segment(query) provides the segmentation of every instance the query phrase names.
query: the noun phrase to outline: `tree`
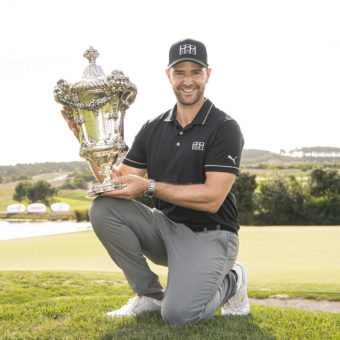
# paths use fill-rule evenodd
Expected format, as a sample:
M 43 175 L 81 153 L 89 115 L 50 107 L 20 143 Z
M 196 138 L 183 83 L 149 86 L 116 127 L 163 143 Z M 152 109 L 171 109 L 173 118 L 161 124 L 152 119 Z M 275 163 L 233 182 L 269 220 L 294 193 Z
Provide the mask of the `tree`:
M 21 202 L 26 199 L 33 203 L 34 202 L 41 202 L 49 206 L 52 198 L 57 193 L 57 189 L 53 187 L 46 181 L 41 180 L 35 183 L 32 183 L 25 181 L 20 182 L 16 185 L 15 190 L 13 197 L 14 200 Z
M 322 169 L 316 169 L 312 171 L 311 176 L 310 192 L 312 196 L 318 197 L 325 196 L 340 195 L 340 175 L 335 171 L 326 171 Z
M 238 209 L 239 217 L 239 223 L 243 224 L 248 225 L 254 224 L 254 211 L 255 207 L 254 200 L 254 192 L 257 186 L 256 179 L 256 175 L 251 175 L 248 173 L 240 173 L 236 179 L 234 184 L 232 188 L 232 193 L 235 195 Z
M 280 225 L 289 224 L 299 224 L 303 223 L 305 218 L 304 211 L 304 203 L 306 196 L 301 184 L 296 179 L 293 175 L 288 178 L 277 175 L 277 176 L 267 181 L 260 184 L 260 190 L 257 201 L 260 213 L 259 215 L 260 223 Z
M 310 189 L 310 197 L 306 205 L 306 214 L 310 224 L 337 225 L 340 223 L 340 175 L 335 171 L 326 171 L 322 169 L 316 169 L 311 172 Z
M 72 184 L 76 187 L 74 188 L 85 189 L 87 188 L 87 183 L 84 178 L 83 178 L 80 176 L 76 176 L 73 180 Z
M 68 177 L 62 188 L 67 189 L 86 189 L 87 187 L 87 183 L 95 180 L 95 179 L 91 171 L 87 170 L 82 171 L 74 172 L 72 174 L 68 175 Z
M 236 198 L 238 210 L 240 212 L 253 212 L 255 207 L 253 198 L 254 192 L 257 186 L 256 179 L 256 175 L 251 175 L 248 173 L 243 173 L 242 171 L 236 179 L 234 184 L 232 188 L 232 192 Z
M 14 194 L 13 195 L 13 199 L 16 201 L 21 202 L 27 198 L 27 193 L 31 186 L 31 183 L 26 181 L 21 181 L 16 185 Z
M 310 196 L 309 200 L 306 203 L 306 221 L 311 225 L 340 225 L 340 195 L 334 195 L 330 197 L 323 196 L 319 197 Z
M 46 181 L 42 180 L 40 180 L 34 184 L 28 189 L 27 194 L 27 198 L 32 202 L 36 202 L 40 201 L 48 206 L 50 206 L 50 202 L 52 197 L 57 194 L 57 189 L 51 186 L 51 184 Z

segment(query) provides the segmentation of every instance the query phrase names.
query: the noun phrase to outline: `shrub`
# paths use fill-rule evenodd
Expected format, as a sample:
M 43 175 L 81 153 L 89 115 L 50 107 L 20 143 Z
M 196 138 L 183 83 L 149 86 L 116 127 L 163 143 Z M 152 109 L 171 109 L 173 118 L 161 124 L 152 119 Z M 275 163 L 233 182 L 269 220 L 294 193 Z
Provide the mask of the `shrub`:
M 137 201 L 146 205 L 150 207 L 150 208 L 154 208 L 154 205 L 152 199 L 143 195 L 139 195 L 141 196 L 136 197 L 136 201 Z
M 78 171 L 73 173 L 69 175 L 66 181 L 62 187 L 64 189 L 86 189 L 87 187 L 87 183 L 95 180 L 94 176 L 90 170 L 84 170 L 82 171 Z
M 257 219 L 258 223 L 263 224 L 283 225 L 286 224 L 299 224 L 303 223 L 305 219 L 304 212 L 304 204 L 306 197 L 301 184 L 296 179 L 294 176 L 290 176 L 288 179 L 277 174 L 274 178 L 260 184 L 260 191 L 257 196 L 257 204 L 259 212 Z
M 85 221 L 89 221 L 89 211 L 88 209 L 85 209 L 81 210 L 76 210 L 74 211 L 77 222 Z
M 232 192 L 235 196 L 239 213 L 252 213 L 255 208 L 253 195 L 255 190 L 257 186 L 256 179 L 256 175 L 251 175 L 246 172 L 244 174 L 242 171 L 236 179 L 234 184 L 232 188 Z
M 311 178 L 310 191 L 312 196 L 318 197 L 325 196 L 340 195 L 340 175 L 335 171 L 326 171 L 319 168 L 314 170 L 311 174 Z
M 340 225 L 340 195 L 335 195 L 330 197 L 318 197 L 318 198 L 311 196 L 307 202 L 306 201 L 305 210 L 306 218 L 307 222 L 311 225 Z

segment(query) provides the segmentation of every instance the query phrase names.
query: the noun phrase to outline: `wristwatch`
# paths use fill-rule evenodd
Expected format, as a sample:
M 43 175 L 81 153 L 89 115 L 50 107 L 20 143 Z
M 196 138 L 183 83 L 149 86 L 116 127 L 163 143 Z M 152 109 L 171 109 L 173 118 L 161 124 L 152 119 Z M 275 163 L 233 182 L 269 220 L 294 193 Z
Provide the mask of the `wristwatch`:
M 155 181 L 153 179 L 149 179 L 149 185 L 148 189 L 144 192 L 144 196 L 151 197 L 153 197 L 156 191 Z

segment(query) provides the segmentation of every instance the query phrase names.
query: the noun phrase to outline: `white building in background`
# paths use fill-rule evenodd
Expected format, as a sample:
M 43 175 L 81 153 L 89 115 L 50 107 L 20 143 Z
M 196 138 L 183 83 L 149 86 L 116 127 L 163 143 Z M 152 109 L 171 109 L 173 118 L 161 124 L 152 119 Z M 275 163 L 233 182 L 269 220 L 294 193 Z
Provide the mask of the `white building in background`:
M 336 151 L 305 151 L 298 149 L 294 150 L 289 151 L 289 156 L 301 158 L 303 157 L 328 158 L 340 158 L 340 152 Z

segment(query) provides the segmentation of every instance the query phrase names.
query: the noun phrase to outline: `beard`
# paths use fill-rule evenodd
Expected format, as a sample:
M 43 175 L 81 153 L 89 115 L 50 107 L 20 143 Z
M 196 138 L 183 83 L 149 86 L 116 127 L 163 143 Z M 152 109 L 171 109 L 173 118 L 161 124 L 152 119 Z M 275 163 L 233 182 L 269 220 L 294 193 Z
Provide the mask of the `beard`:
M 196 89 L 196 92 L 194 96 L 190 96 L 190 98 L 188 98 L 181 92 L 181 88 L 174 89 L 174 92 L 178 102 L 183 105 L 188 106 L 193 105 L 199 101 L 204 95 L 204 88 L 202 88 L 198 86 L 193 86 L 195 87 L 190 87 L 186 89 L 192 89 L 192 88 Z

